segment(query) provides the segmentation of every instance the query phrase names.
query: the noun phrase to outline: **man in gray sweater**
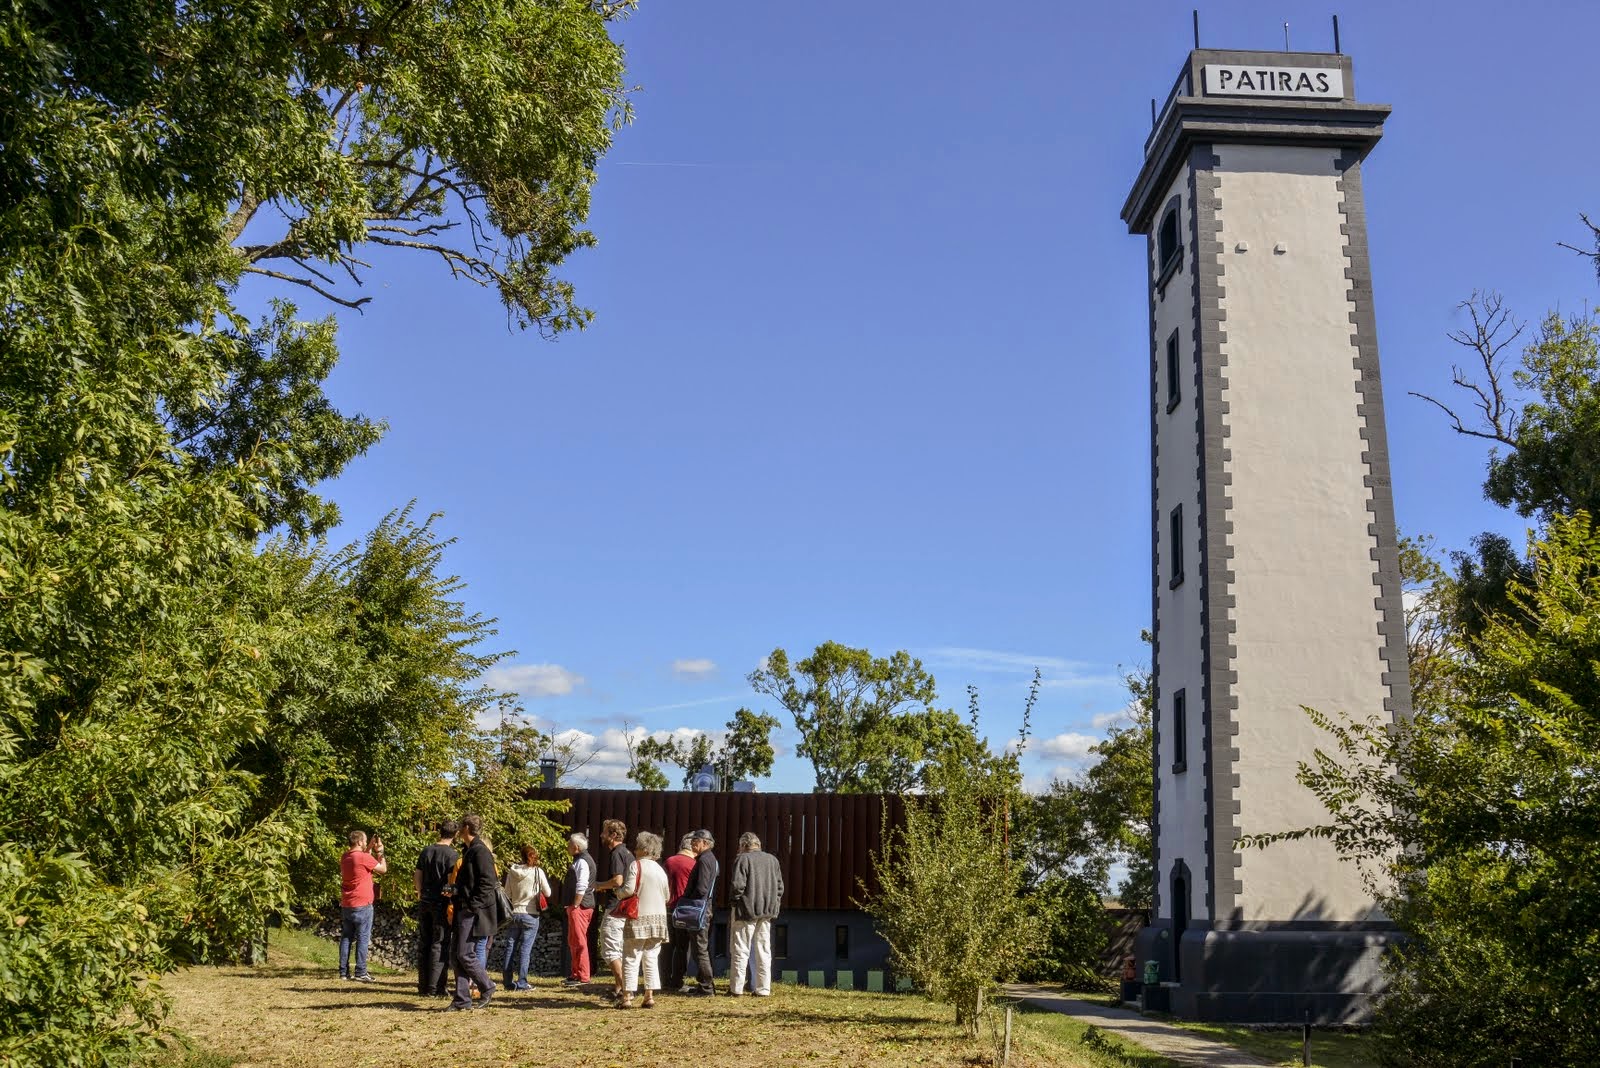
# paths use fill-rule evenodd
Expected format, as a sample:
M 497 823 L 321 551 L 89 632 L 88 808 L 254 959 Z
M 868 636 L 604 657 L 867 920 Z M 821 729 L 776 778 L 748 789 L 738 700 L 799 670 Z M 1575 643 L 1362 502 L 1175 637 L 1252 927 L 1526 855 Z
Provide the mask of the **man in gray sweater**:
M 753 833 L 747 832 L 740 836 L 738 854 L 733 862 L 730 886 L 730 994 L 737 996 L 744 992 L 747 967 L 754 952 L 754 995 L 762 997 L 771 995 L 771 921 L 779 914 L 784 885 L 777 857 L 762 851 L 760 839 Z

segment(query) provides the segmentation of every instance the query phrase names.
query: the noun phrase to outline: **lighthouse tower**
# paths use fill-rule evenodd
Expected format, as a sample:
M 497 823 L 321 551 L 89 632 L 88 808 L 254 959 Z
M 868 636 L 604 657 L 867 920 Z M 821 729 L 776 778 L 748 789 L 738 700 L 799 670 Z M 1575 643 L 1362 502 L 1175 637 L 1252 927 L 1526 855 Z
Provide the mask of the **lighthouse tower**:
M 1157 959 L 1164 987 L 1151 991 L 1184 1017 L 1230 1021 L 1343 1021 L 1363 1018 L 1382 985 L 1377 960 L 1394 933 L 1353 866 L 1320 840 L 1241 850 L 1240 836 L 1312 826 L 1328 815 L 1296 778 L 1297 765 L 1328 741 L 1302 710 L 1400 717 L 1410 712 L 1406 649 L 1360 164 L 1380 138 L 1388 106 L 1357 103 L 1351 62 L 1344 54 L 1195 50 L 1184 63 L 1146 142 L 1144 161 L 1121 214 L 1131 232 L 1147 238 L 1150 321 L 1156 806 L 1154 920 L 1141 937 L 1139 960 Z

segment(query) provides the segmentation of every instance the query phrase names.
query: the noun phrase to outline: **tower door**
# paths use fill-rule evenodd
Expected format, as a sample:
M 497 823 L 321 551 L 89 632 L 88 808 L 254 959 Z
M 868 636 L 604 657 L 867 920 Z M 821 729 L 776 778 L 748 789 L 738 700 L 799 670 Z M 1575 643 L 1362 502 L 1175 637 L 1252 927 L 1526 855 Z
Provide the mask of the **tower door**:
M 1174 981 L 1181 981 L 1181 940 L 1189 922 L 1190 908 L 1190 893 L 1188 873 L 1186 866 L 1180 860 L 1174 867 L 1171 879 L 1172 909 L 1172 969 Z

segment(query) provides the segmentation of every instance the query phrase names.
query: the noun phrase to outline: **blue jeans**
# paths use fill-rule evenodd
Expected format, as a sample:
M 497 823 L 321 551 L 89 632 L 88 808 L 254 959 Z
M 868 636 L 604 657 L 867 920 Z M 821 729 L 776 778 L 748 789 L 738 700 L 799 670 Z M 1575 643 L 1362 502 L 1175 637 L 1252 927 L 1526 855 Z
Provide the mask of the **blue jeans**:
M 524 988 L 528 987 L 528 969 L 534 946 L 537 940 L 540 924 L 539 915 L 515 913 L 509 917 L 506 927 L 508 938 L 503 965 L 504 984 L 509 987 Z
M 341 935 L 339 945 L 339 967 L 341 977 L 352 975 L 366 975 L 368 971 L 368 953 L 373 920 L 373 905 L 341 908 Z M 349 968 L 352 940 L 355 945 L 355 968 L 353 974 Z

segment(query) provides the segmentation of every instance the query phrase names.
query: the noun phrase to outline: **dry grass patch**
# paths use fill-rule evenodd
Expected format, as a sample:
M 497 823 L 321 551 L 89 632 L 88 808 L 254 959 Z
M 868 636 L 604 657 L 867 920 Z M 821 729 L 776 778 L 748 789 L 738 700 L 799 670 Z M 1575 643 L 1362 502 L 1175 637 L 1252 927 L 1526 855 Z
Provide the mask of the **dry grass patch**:
M 767 1068 L 781 1065 L 902 1067 L 936 1065 L 987 1065 L 995 1062 L 993 1046 L 961 1037 L 949 1009 L 916 996 L 777 987 L 770 999 L 661 995 L 654 1009 L 617 1010 L 595 995 L 567 990 L 546 979 L 530 991 L 499 994 L 487 1010 L 449 1014 L 441 1001 L 418 998 L 411 974 L 386 974 L 370 985 L 339 980 L 333 967 L 306 959 L 322 952 L 291 940 L 275 940 L 271 963 L 260 967 L 186 968 L 164 983 L 175 1001 L 170 1023 L 180 1039 L 160 1064 L 193 1068 L 220 1068 L 224 1065 L 287 1068 L 384 1066 L 529 1068 L 584 1065 L 588 1068 L 679 1068 L 689 1063 L 716 1068 Z M 1012 1054 L 1014 1068 L 1103 1068 L 1121 1061 L 1028 1028 Z

